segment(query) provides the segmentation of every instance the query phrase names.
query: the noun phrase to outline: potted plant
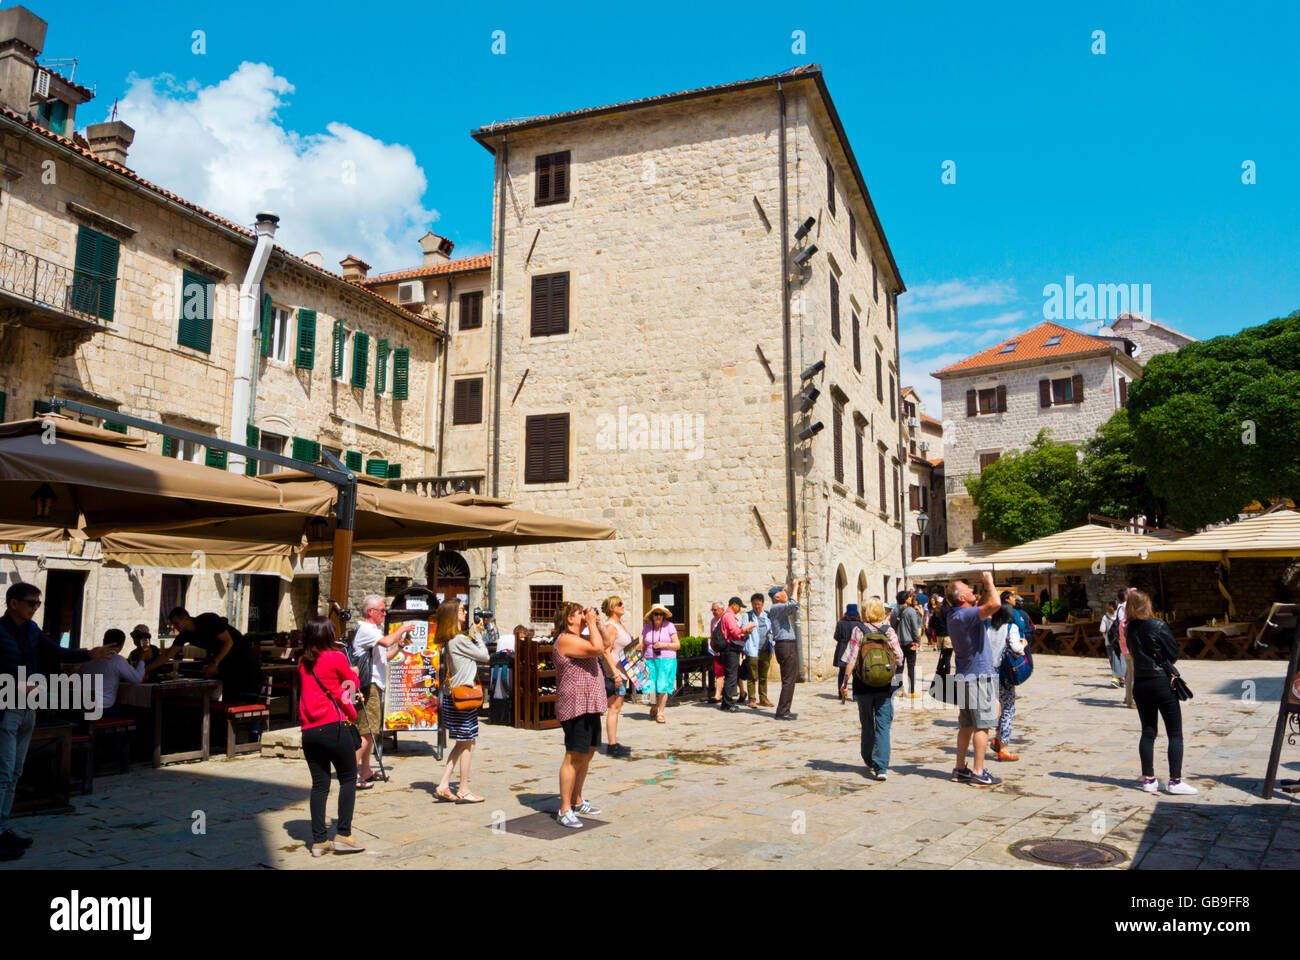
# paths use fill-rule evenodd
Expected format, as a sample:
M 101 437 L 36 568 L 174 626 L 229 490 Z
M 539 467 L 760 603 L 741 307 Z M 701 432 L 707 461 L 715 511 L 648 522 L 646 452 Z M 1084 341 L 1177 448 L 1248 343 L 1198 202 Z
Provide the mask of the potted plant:
M 1067 600 L 1060 598 L 1050 600 L 1040 605 L 1041 613 L 1044 620 L 1053 623 L 1063 623 L 1069 615 L 1069 605 Z

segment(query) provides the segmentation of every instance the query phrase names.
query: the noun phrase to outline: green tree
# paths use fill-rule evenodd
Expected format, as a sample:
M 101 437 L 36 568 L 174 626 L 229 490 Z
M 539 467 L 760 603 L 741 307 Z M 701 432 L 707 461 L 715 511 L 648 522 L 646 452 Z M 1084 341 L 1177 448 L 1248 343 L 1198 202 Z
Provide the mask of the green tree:
M 1204 342 L 1189 344 L 1176 352 L 1153 357 L 1131 389 L 1128 410 L 1133 436 L 1133 463 L 1145 473 L 1151 492 L 1167 504 L 1169 521 L 1188 530 L 1234 518 L 1249 501 L 1286 497 L 1300 499 L 1300 317 L 1292 316 Z
M 1135 440 L 1127 409 L 1121 407 L 1085 444 L 1079 472 L 1079 495 L 1083 515 L 1094 514 L 1126 520 L 1137 517 L 1146 517 L 1149 526 L 1162 526 L 1166 512 L 1164 503 L 1151 491 L 1145 469 L 1134 460 Z
M 966 485 L 978 510 L 977 526 L 986 535 L 1007 545 L 1017 545 L 1083 523 L 1080 480 L 1079 452 L 1074 445 L 1051 439 L 1050 431 L 1042 430 L 1026 450 L 1008 452 L 978 475 L 967 478 Z

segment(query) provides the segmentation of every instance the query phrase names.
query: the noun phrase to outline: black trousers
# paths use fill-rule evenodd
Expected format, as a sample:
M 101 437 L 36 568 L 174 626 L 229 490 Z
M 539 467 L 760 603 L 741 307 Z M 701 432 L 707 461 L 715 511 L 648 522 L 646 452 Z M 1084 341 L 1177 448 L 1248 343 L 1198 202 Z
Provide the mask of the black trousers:
M 1142 730 L 1139 745 L 1139 753 L 1144 777 L 1154 777 L 1154 744 L 1158 734 L 1158 717 L 1163 719 L 1168 742 L 1169 779 L 1180 779 L 1184 748 L 1180 702 L 1169 686 L 1168 678 L 1162 676 L 1153 678 L 1133 679 L 1133 697 L 1139 716 Z
M 904 657 L 908 679 L 909 688 L 908 693 L 914 693 L 916 689 L 916 663 L 917 651 L 915 647 L 903 646 L 902 649 Z
M 724 681 L 721 705 L 723 709 L 735 705 L 739 695 L 738 689 L 739 666 L 744 645 L 728 642 L 723 652 Z
M 950 672 L 951 662 L 953 652 L 952 648 L 948 648 L 941 651 L 939 663 L 936 668 L 936 673 L 943 674 Z
M 783 640 L 775 640 L 775 655 L 780 670 L 781 688 L 775 712 L 775 716 L 783 716 L 789 713 L 792 704 L 797 674 L 798 653 L 795 639 Z
M 327 841 L 326 822 L 326 804 L 330 788 L 330 767 L 335 768 L 340 786 L 336 834 L 349 837 L 352 832 L 352 819 L 355 803 L 357 770 L 356 753 L 343 723 L 336 722 L 302 730 L 302 750 L 311 774 L 310 814 L 314 845 Z

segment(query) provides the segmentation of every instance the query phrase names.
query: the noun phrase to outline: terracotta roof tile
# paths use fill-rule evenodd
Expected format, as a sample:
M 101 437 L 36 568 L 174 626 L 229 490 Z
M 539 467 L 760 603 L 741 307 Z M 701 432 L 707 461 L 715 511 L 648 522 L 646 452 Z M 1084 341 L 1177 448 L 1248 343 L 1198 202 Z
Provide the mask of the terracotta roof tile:
M 58 78 L 63 83 L 77 91 L 83 95 L 87 102 L 96 96 L 92 90 L 81 85 L 57 72 L 49 67 L 43 65 L 38 62 L 37 67 L 39 70 L 43 70 Z
M 1014 336 L 951 365 L 934 372 L 933 376 L 1001 366 L 1035 360 L 1044 360 L 1115 348 L 1113 344 L 1102 338 L 1083 333 L 1053 322 L 1048 321 L 1021 334 Z M 1061 338 L 1055 344 L 1047 345 L 1055 337 Z M 1014 344 L 1014 349 L 1004 349 Z
M 927 423 L 934 426 L 942 427 L 942 422 L 924 413 L 920 413 L 920 418 L 923 423 Z
M 110 171 L 129 180 L 254 242 L 256 238 L 254 231 L 203 208 L 143 178 L 128 168 L 100 157 L 76 140 L 55 133 L 7 108 L 0 106 L 0 115 Z M 440 331 L 439 325 L 415 314 L 359 284 L 309 262 L 277 245 L 274 250 L 300 266 L 328 277 L 373 299 L 416 325 L 434 331 Z
M 357 281 L 362 285 L 369 286 L 419 278 L 491 269 L 491 254 L 482 254 L 448 261 L 440 264 L 428 265 L 382 274 Z

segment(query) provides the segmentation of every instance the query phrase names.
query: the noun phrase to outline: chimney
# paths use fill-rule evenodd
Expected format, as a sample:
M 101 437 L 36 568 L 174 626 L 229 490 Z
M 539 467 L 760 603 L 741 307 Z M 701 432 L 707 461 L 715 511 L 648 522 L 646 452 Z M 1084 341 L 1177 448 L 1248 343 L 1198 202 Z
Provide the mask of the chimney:
M 86 130 L 86 134 L 90 149 L 96 156 L 125 167 L 128 150 L 133 141 L 135 130 L 123 121 L 111 121 L 109 122 L 89 125 Z
M 25 117 L 29 115 L 33 100 L 33 88 L 37 70 L 36 57 L 40 55 L 44 45 L 47 23 L 22 6 L 0 9 L 0 104 Z
M 343 279 L 351 281 L 357 281 L 366 279 L 371 266 L 353 255 L 349 255 L 340 262 Z
M 423 266 L 429 266 L 449 262 L 455 243 L 430 231 L 423 236 L 419 241 L 423 254 Z

